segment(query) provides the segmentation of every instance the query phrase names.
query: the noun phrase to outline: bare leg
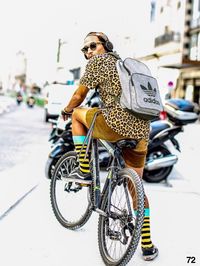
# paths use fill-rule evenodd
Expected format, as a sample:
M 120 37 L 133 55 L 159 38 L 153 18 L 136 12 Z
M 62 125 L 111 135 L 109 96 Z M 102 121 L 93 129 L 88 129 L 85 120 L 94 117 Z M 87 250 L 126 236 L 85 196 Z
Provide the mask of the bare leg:
M 143 167 L 139 168 L 134 168 L 127 165 L 126 166 L 130 168 L 131 168 L 137 172 L 137 173 L 140 177 L 141 179 L 142 177 L 144 168 Z M 149 202 L 147 197 L 145 193 L 145 208 L 149 208 Z M 134 191 L 132 188 L 131 191 L 133 193 L 131 193 L 133 200 L 134 198 Z
M 88 110 L 87 108 L 76 108 L 73 113 L 72 116 L 72 135 L 75 136 L 86 136 L 87 132 L 86 121 L 86 114 Z
M 89 175 L 90 173 L 90 167 L 89 163 L 90 157 L 90 152 L 89 152 L 86 154 L 87 143 L 83 144 L 85 139 L 85 137 L 87 134 L 87 129 L 86 124 L 87 126 L 86 119 L 86 114 L 88 110 L 89 109 L 83 108 L 76 108 L 73 113 L 72 116 L 72 132 L 75 149 L 77 153 L 79 162 L 79 178 L 81 173 L 82 177 L 83 177 L 83 173 L 85 175 Z

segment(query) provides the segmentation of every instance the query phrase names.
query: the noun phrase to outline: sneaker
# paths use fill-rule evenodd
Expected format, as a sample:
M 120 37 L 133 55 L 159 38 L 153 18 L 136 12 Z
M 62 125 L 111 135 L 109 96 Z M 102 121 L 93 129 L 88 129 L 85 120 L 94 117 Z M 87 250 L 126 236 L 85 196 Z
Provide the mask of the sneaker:
M 92 177 L 90 173 L 85 173 L 81 172 L 79 168 L 75 168 L 69 175 L 67 178 L 72 180 L 69 181 L 73 181 L 76 182 L 80 184 L 91 184 L 92 182 Z
M 146 261 L 150 261 L 156 258 L 158 254 L 158 249 L 157 247 L 153 245 L 153 247 L 149 248 L 142 248 L 142 255 L 144 260 Z

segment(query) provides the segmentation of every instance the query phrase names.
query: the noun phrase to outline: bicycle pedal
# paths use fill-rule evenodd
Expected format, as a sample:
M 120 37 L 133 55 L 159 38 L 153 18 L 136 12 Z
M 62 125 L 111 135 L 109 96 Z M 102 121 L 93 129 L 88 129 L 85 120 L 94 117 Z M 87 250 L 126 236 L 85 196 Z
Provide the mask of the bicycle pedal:
M 81 188 L 80 184 L 77 186 L 73 186 L 72 188 L 72 182 L 71 182 L 65 186 L 64 191 L 68 192 L 68 193 L 72 192 L 76 192 L 75 193 L 82 189 L 82 186 Z
M 89 187 L 91 185 L 87 184 L 78 184 L 82 187 Z
M 89 187 L 90 185 L 91 184 L 78 183 L 74 183 L 77 185 L 81 187 Z
M 111 230 L 110 229 L 109 236 L 111 240 L 120 240 L 121 238 L 121 233 L 117 231 Z
M 122 235 L 121 240 L 122 244 L 126 245 L 128 242 L 129 236 L 130 238 L 133 234 L 134 229 L 134 225 L 131 223 L 126 224 L 122 229 L 121 232 Z
M 131 235 L 132 235 L 134 230 L 134 226 L 133 223 L 128 223 L 125 228 L 125 230 L 128 230 L 130 234 Z

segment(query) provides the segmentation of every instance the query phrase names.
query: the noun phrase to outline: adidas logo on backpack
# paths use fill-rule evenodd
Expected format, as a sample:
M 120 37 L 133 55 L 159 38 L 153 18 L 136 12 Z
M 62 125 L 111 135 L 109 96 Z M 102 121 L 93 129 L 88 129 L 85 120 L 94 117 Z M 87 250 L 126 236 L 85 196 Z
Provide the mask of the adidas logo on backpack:
M 148 81 L 148 87 L 147 88 L 142 85 L 140 85 L 141 87 L 148 96 L 150 96 L 155 97 L 156 95 L 156 88 L 153 89 L 150 83 Z
M 137 117 L 148 120 L 151 120 L 159 116 L 159 114 L 163 109 L 163 105 L 162 103 L 158 86 L 156 79 L 152 77 L 151 73 L 147 66 L 143 63 L 137 60 L 131 58 L 127 58 L 124 60 L 118 59 L 116 65 L 120 80 L 122 91 L 119 101 L 122 107 L 133 113 Z
M 151 85 L 148 81 L 148 88 L 147 88 L 142 85 L 140 85 L 141 87 L 144 91 L 149 97 L 154 97 L 154 99 L 150 98 L 144 98 L 142 99 L 146 102 L 148 102 L 160 105 L 159 100 L 158 102 L 155 98 L 157 92 L 155 87 L 154 90 L 151 86 Z

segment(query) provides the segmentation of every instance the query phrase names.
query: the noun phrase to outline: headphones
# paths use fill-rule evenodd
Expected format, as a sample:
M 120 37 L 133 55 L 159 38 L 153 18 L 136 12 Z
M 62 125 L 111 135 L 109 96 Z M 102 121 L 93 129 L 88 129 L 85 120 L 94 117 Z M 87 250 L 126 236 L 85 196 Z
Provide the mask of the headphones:
M 104 33 L 100 32 L 91 32 L 87 34 L 85 38 L 87 38 L 89 36 L 96 36 L 101 40 L 102 38 L 103 42 L 102 44 L 107 52 L 112 52 L 113 50 L 113 44 L 110 42 L 108 38 Z M 85 58 L 87 59 L 87 57 L 85 54 Z

